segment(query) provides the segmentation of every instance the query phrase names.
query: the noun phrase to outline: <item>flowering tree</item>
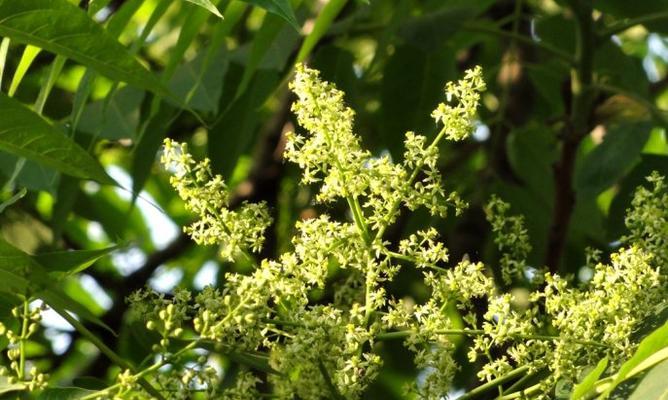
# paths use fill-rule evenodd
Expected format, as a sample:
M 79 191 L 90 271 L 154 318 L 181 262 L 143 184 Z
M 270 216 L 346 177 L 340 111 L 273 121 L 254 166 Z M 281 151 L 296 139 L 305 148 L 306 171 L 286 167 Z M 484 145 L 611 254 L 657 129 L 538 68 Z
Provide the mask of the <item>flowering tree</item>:
M 632 28 L 666 18 L 661 10 L 629 19 L 618 2 L 571 2 L 566 6 L 526 3 L 447 6 L 326 3 L 293 1 L 83 2 L 28 0 L 20 3 L 0 0 L 0 74 L 13 60 L 14 42 L 25 43 L 6 94 L 0 92 L 0 148 L 10 160 L 1 204 L 3 235 L 0 239 L 0 397 L 51 399 L 256 399 L 478 398 L 519 399 L 664 398 L 668 363 L 668 198 L 664 100 L 633 92 L 633 75 L 597 62 L 639 42 Z M 67 91 L 67 74 L 77 70 L 68 59 L 89 67 L 77 80 L 69 117 L 45 114 L 52 89 Z M 32 109 L 15 98 L 29 69 L 37 67 L 41 50 L 53 51 Z M 160 42 L 175 25 L 180 27 L 169 52 L 153 57 L 163 71 L 158 79 L 135 60 L 138 50 L 163 51 Z M 464 69 L 448 84 L 432 81 L 444 65 L 441 50 L 458 48 Z M 510 40 L 499 65 L 490 65 L 473 32 Z M 525 71 L 542 101 L 515 104 Z M 555 102 L 554 76 L 565 72 L 569 89 L 563 105 Z M 574 32 L 573 56 L 554 35 L 563 25 Z M 276 51 L 295 44 L 297 29 L 305 36 L 289 63 Z M 116 40 L 133 23 L 139 33 L 128 50 Z M 160 245 L 172 226 L 159 220 L 168 214 L 184 231 Z M 222 14 L 226 17 L 197 39 L 199 24 Z M 411 104 L 413 74 L 421 76 L 423 95 Z M 533 65 L 523 46 L 552 57 Z M 389 14 L 399 28 L 377 32 Z M 180 283 L 167 284 L 170 270 L 181 272 Z M 139 252 L 142 265 L 132 270 L 132 249 Z M 325 34 L 330 30 L 342 42 L 332 48 Z M 168 128 L 195 131 L 163 138 Z M 527 16 L 538 33 L 522 34 Z M 662 27 L 646 41 L 656 49 Z M 448 20 L 461 35 L 441 31 Z M 125 145 L 133 149 L 124 173 Z M 422 72 L 404 70 L 417 63 L 426 65 Z M 254 35 L 249 45 L 240 45 L 249 31 Z M 343 83 L 348 95 L 327 79 Z M 247 27 L 232 32 L 241 20 Z

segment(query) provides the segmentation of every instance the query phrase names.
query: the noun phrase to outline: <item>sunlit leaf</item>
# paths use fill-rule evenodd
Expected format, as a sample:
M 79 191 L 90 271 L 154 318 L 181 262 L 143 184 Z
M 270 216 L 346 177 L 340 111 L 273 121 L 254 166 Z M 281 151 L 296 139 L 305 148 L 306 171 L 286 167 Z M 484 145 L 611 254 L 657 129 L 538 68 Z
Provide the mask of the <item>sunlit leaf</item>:
M 109 177 L 99 163 L 82 148 L 44 119 L 19 102 L 0 92 L 0 114 L 4 117 L 0 118 L 0 149 L 52 167 L 64 173 L 81 178 L 96 180 L 101 183 L 114 184 L 113 180 Z
M 582 379 L 580 383 L 576 385 L 573 391 L 571 398 L 573 400 L 577 400 L 582 398 L 590 391 L 595 387 L 595 383 L 606 369 L 609 361 L 607 357 L 601 359 L 595 368 L 594 368 Z
M 664 400 L 668 399 L 668 380 L 665 378 L 668 377 L 668 360 L 665 360 L 651 369 L 647 375 L 641 380 L 636 389 L 629 398 L 629 400 Z
M 120 248 L 120 246 L 114 246 L 96 250 L 84 250 L 62 251 L 37 254 L 33 258 L 50 272 L 64 272 L 68 274 L 75 274 L 81 272 L 90 266 L 100 258 Z
M 242 0 L 244 1 L 257 6 L 263 8 L 269 12 L 277 15 L 285 20 L 298 31 L 301 29 L 298 23 L 292 7 L 289 0 Z
M 8 199 L 0 204 L 0 213 L 2 213 L 5 209 L 18 201 L 22 198 L 27 194 L 27 190 L 24 188 L 22 188 Z
M 125 82 L 167 96 L 167 92 L 156 77 L 145 68 L 116 40 L 82 10 L 65 0 L 0 0 L 0 35 L 8 37 L 14 41 L 32 45 L 68 57 L 94 69 L 112 79 Z
M 209 11 L 215 15 L 221 18 L 223 18 L 222 14 L 221 14 L 217 8 L 211 1 L 207 0 L 185 0 L 187 1 L 194 4 L 199 6 Z

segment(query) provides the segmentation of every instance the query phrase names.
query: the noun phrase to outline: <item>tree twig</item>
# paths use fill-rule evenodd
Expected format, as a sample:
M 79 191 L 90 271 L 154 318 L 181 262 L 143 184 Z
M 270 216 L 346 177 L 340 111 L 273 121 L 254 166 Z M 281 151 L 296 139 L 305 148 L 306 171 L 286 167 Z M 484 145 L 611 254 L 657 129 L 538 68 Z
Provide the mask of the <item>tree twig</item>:
M 573 179 L 577 150 L 581 141 L 589 131 L 589 122 L 593 97 L 592 84 L 593 74 L 594 38 L 592 19 L 592 1 L 571 1 L 571 6 L 576 16 L 576 67 L 571 72 L 571 85 L 572 101 L 570 113 L 570 123 L 566 124 L 564 132 L 560 158 L 553 168 L 555 187 L 554 207 L 552 215 L 552 220 L 548 234 L 547 249 L 545 257 L 545 264 L 553 274 L 558 271 L 566 240 L 571 217 L 575 207 L 575 193 L 573 187 Z

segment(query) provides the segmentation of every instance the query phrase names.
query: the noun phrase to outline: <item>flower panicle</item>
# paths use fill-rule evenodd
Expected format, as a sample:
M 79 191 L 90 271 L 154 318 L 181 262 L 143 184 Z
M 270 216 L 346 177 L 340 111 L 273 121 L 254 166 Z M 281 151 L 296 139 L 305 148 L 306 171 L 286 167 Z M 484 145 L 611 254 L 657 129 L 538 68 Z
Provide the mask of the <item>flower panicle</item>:
M 183 229 L 197 243 L 203 245 L 219 245 L 221 257 L 229 261 L 234 261 L 238 253 L 259 252 L 262 248 L 265 239 L 264 232 L 273 223 L 266 202 L 252 203 L 243 202 L 238 208 L 231 210 L 229 204 L 231 194 L 222 177 L 212 173 L 211 161 L 207 158 L 197 163 L 189 152 L 187 144 L 165 139 L 161 159 L 162 164 L 172 173 L 170 182 L 184 202 L 186 208 L 196 214 L 197 220 Z

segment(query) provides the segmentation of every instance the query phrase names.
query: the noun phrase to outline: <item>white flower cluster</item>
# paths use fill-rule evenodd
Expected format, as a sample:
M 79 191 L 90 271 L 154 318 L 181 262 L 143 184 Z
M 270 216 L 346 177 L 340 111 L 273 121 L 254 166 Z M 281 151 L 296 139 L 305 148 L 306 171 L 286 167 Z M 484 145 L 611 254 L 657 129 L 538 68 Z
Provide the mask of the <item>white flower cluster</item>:
M 627 212 L 625 223 L 631 233 L 622 240 L 627 243 L 633 243 L 639 246 L 647 253 L 653 255 L 655 265 L 662 269 L 664 275 L 668 275 L 668 185 L 665 181 L 665 178 L 655 171 L 646 179 L 651 185 L 651 189 L 640 186 L 636 189 L 632 202 L 631 207 Z
M 280 398 L 293 398 L 295 395 L 302 399 L 342 398 L 349 399 L 359 398 L 367 384 L 375 378 L 381 365 L 381 360 L 378 355 L 362 351 L 364 344 L 373 340 L 374 331 L 363 326 L 364 315 L 359 307 L 354 307 L 346 313 L 339 309 L 329 306 L 314 306 L 296 316 L 295 320 L 299 322 L 299 326 L 291 332 L 293 336 L 286 346 L 275 346 L 271 360 L 277 370 L 286 372 L 286 376 L 273 377 L 272 381 L 277 389 L 277 393 Z
M 485 213 L 488 221 L 491 225 L 495 243 L 502 254 L 500 261 L 500 270 L 503 281 L 506 285 L 510 285 L 514 280 L 518 281 L 522 281 L 527 267 L 526 260 L 532 249 L 529 239 L 528 232 L 524 226 L 524 220 L 523 216 L 512 216 L 506 215 L 511 206 L 496 196 L 492 196 L 485 209 Z M 536 277 L 539 278 L 537 273 Z
M 574 382 L 581 370 L 607 355 L 615 366 L 635 348 L 630 336 L 657 303 L 665 300 L 665 289 L 654 253 L 663 258 L 668 232 L 665 228 L 666 204 L 662 178 L 653 176 L 654 190 L 638 191 L 627 221 L 632 231 L 627 247 L 612 254 L 609 263 L 597 263 L 592 280 L 575 288 L 568 279 L 547 273 L 537 285 L 524 285 L 522 299 L 507 289 L 515 283 L 525 283 L 526 259 L 532 247 L 521 217 L 508 215 L 509 205 L 494 197 L 485 209 L 502 255 L 498 275 L 483 264 L 465 259 L 450 267 L 448 250 L 433 227 L 414 232 L 395 246 L 383 239 L 384 232 L 397 217 L 402 205 L 409 209 L 424 207 L 434 216 L 443 216 L 447 207 L 464 205 L 455 194 L 445 194 L 438 168 L 438 144 L 441 139 L 461 140 L 469 134 L 483 82 L 480 69 L 469 70 L 463 80 L 446 86 L 446 97 L 456 103 L 439 105 L 433 116 L 444 126 L 428 145 L 427 137 L 408 132 L 404 160 L 396 164 L 388 157 L 372 157 L 353 133 L 353 112 L 343 104 L 343 93 L 319 78 L 318 72 L 299 65 L 292 87 L 298 98 L 293 108 L 308 135 L 288 134 L 286 158 L 301 165 L 304 183 L 320 183 L 318 201 L 346 200 L 352 221 L 335 221 L 328 214 L 297 222 L 291 250 L 274 260 L 264 259 L 249 273 L 226 273 L 223 288 L 206 288 L 195 296 L 177 290 L 172 300 L 142 291 L 134 296 L 136 308 L 146 319 L 146 327 L 162 335 L 155 348 L 168 363 L 182 353 L 170 351 L 176 341 L 192 340 L 184 352 L 206 344 L 221 352 L 241 352 L 266 363 L 265 376 L 254 374 L 252 361 L 237 377 L 236 386 L 215 393 L 220 378 L 201 361 L 198 367 L 174 367 L 173 373 L 186 377 L 177 386 L 179 394 L 191 387 L 204 387 L 209 396 L 236 399 L 259 398 L 266 395 L 289 399 L 360 399 L 383 365 L 376 343 L 394 338 L 403 338 L 423 376 L 411 389 L 422 399 L 444 399 L 459 368 L 453 350 L 467 337 L 469 360 L 481 364 L 477 377 L 486 382 L 527 373 L 536 383 L 526 389 L 534 398 L 549 398 L 557 381 Z M 189 230 L 200 242 L 235 246 L 240 251 L 258 249 L 270 217 L 264 206 L 243 205 L 250 212 L 227 210 L 228 194 L 220 176 L 212 176 L 208 162 L 195 163 L 184 146 L 169 142 L 164 161 L 176 171 L 173 183 L 188 206 L 201 220 Z M 394 300 L 385 290 L 403 264 L 419 268 L 432 295 L 426 302 L 417 305 L 410 299 Z M 313 291 L 335 289 L 315 305 Z M 660 220 L 649 227 L 641 223 L 649 218 Z M 261 393 L 262 384 L 269 384 L 272 394 Z M 225 258 L 233 259 L 234 252 L 225 252 Z
M 412 210 L 425 206 L 432 215 L 445 216 L 450 205 L 459 212 L 467 205 L 454 193 L 446 194 L 437 164 L 439 152 L 437 144 L 444 138 L 460 140 L 469 135 L 472 128 L 480 91 L 485 89 L 480 68 L 467 71 L 465 78 L 446 87 L 447 101 L 457 103 L 452 105 L 440 104 L 434 112 L 443 126 L 439 134 L 427 145 L 427 137 L 410 132 L 406 133 L 404 161 L 400 164 L 393 163 L 388 156 L 374 157 L 367 151 L 362 149 L 359 137 L 353 134 L 353 111 L 344 105 L 343 94 L 330 83 L 321 81 L 318 71 L 299 65 L 291 87 L 299 99 L 292 105 L 300 124 L 310 134 L 305 136 L 292 133 L 288 135 L 285 155 L 286 159 L 297 163 L 303 171 L 302 183 L 322 182 L 317 200 L 324 202 L 345 197 L 352 206 L 352 212 L 358 215 L 368 209 L 365 221 L 373 230 L 382 231 L 397 218 L 399 205 L 403 204 Z M 356 204 L 359 198 L 362 205 Z
M 272 221 L 265 203 L 252 204 L 244 203 L 236 210 L 229 210 L 228 205 L 230 193 L 221 176 L 212 174 L 209 159 L 197 163 L 188 152 L 187 144 L 180 144 L 165 138 L 161 162 L 173 172 L 170 182 L 184 201 L 187 209 L 197 214 L 198 220 L 184 229 L 199 245 L 221 245 L 221 257 L 234 262 L 237 252 L 260 251 L 264 241 L 264 232 Z
M 447 137 L 451 140 L 460 140 L 464 139 L 470 135 L 472 130 L 472 126 L 470 122 L 475 115 L 475 111 L 480 99 L 480 93 L 486 89 L 486 86 L 482 76 L 482 71 L 479 66 L 465 72 L 465 78 L 456 83 L 450 82 L 447 83 L 445 89 L 447 102 L 451 102 L 457 98 L 457 103 L 453 105 L 444 103 L 440 103 L 437 108 L 433 111 L 432 116 L 435 120 L 447 128 Z

